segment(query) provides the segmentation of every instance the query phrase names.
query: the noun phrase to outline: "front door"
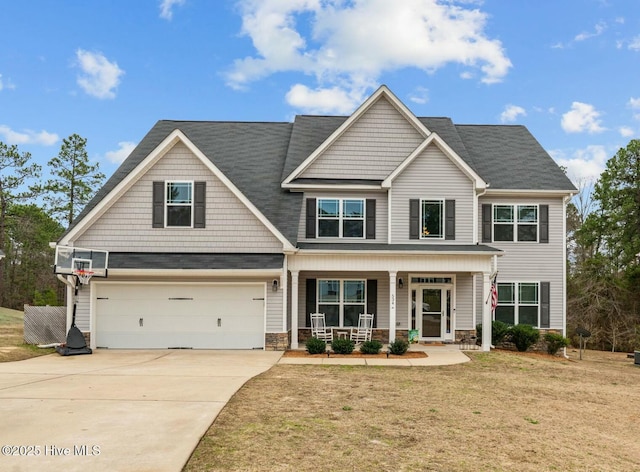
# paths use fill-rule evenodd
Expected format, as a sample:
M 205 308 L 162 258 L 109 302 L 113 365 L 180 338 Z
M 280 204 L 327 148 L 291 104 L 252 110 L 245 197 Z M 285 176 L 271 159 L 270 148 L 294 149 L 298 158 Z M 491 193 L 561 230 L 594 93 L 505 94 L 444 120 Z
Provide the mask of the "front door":
M 419 331 L 419 335 L 421 339 L 449 339 L 451 336 L 451 289 L 447 287 L 422 287 L 417 292 L 419 302 L 417 305 L 417 309 L 419 317 L 417 323 Z

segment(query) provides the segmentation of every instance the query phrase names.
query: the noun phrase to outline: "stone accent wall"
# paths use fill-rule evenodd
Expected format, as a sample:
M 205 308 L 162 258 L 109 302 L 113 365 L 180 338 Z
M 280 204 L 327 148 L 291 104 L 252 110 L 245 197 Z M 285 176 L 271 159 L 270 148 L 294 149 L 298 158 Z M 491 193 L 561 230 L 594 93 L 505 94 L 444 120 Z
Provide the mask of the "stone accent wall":
M 290 332 L 283 332 L 279 333 L 265 333 L 265 350 L 278 351 L 283 351 L 287 349 L 290 345 Z
M 387 329 L 373 329 L 372 336 L 372 340 L 377 340 L 385 344 L 389 342 L 389 333 Z M 302 348 L 311 336 L 311 328 L 300 328 L 298 331 L 299 344 Z M 408 330 L 397 330 L 396 338 L 408 339 Z M 350 328 L 333 328 L 333 335 L 335 340 L 338 336 L 337 332 L 343 332 L 345 331 L 350 332 Z

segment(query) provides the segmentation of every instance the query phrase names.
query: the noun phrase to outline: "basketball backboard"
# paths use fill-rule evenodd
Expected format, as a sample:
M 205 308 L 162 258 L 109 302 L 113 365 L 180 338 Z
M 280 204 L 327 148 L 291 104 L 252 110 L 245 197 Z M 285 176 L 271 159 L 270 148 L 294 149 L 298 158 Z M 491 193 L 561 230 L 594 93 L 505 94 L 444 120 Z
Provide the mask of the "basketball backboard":
M 65 246 L 56 246 L 54 273 L 68 275 L 73 275 L 75 271 L 79 270 L 92 271 L 94 277 L 107 277 L 108 267 L 108 251 Z

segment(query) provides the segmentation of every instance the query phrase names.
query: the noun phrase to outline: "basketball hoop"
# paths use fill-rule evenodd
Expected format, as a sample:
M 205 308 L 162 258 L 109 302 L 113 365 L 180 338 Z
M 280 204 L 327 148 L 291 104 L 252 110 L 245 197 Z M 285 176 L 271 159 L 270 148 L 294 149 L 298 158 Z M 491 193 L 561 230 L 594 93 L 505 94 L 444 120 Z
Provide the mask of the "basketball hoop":
M 78 278 L 82 285 L 87 285 L 94 274 L 94 272 L 89 270 L 79 269 L 75 269 L 74 273 Z

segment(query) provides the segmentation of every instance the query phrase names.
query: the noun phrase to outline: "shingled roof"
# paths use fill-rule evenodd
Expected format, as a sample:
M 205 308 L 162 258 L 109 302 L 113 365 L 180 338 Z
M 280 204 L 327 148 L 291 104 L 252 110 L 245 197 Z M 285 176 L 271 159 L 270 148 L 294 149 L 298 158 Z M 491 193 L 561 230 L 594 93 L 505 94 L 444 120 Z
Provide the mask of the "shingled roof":
M 299 216 L 302 206 L 302 195 L 282 189 L 281 182 L 349 118 L 344 116 L 304 116 L 296 116 L 295 122 L 221 122 L 160 120 L 150 131 L 88 204 L 70 227 L 68 232 L 80 221 L 174 130 L 180 129 L 206 157 L 210 159 L 292 244 L 296 245 Z M 490 184 L 490 189 L 568 191 L 576 190 L 571 182 L 525 127 L 501 125 L 456 125 L 448 118 L 425 118 L 417 118 L 430 130 L 436 133 L 481 177 Z

